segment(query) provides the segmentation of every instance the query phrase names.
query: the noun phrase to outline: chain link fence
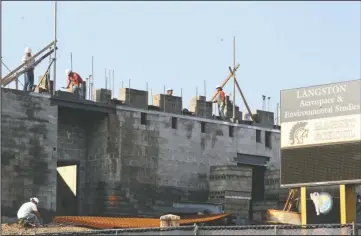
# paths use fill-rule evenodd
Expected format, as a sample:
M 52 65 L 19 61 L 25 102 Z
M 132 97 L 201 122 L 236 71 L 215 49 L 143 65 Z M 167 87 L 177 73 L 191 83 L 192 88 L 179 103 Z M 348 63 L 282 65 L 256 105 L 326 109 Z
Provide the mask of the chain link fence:
M 342 225 L 338 224 L 328 224 L 324 225 L 308 225 L 304 226 L 288 225 L 261 225 L 239 226 L 196 226 L 198 225 L 190 226 L 173 227 L 163 228 L 147 228 L 125 229 L 119 229 L 99 230 L 80 232 L 65 232 L 63 233 L 59 232 L 55 233 L 37 234 L 38 235 L 360 235 L 361 231 L 361 224 L 346 224 Z

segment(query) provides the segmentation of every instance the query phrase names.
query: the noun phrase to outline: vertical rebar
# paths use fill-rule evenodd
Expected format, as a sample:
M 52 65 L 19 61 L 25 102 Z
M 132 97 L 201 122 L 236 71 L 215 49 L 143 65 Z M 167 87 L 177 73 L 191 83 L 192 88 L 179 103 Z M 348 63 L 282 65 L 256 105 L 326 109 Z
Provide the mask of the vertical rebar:
M 183 116 L 183 90 L 181 87 L 181 113 Z
M 235 53 L 236 55 L 235 50 L 236 50 L 235 47 L 235 37 L 234 35 L 233 42 L 233 78 L 234 82 L 233 87 L 233 115 L 232 117 L 234 122 L 235 120 L 235 110 L 236 112 L 235 105 L 235 96 L 236 92 L 235 94 L 236 88 L 236 77 L 235 62 L 236 64 L 235 59 L 236 61 L 235 57 Z
M 147 103 L 147 107 L 149 103 L 149 99 L 148 86 L 148 82 L 146 82 L 146 89 Z
M 105 89 L 107 89 L 107 70 L 105 67 Z
M 93 88 L 94 76 L 94 72 L 93 74 L 94 70 L 93 72 L 94 68 L 94 58 L 92 55 L 92 64 L 91 73 L 92 77 L 91 84 L 91 91 L 90 92 L 91 96 L 91 100 L 93 100 Z
M 166 109 L 166 100 L 165 102 L 166 98 L 166 89 L 164 84 L 164 86 L 163 101 L 163 110 L 165 113 Z
M 196 85 L 196 94 L 195 103 L 196 101 L 195 108 L 195 114 L 197 117 L 198 113 L 198 102 L 199 104 L 198 99 L 198 88 Z
M 206 80 L 204 80 L 204 117 L 208 116 L 206 114 L 207 110 L 206 103 L 207 99 L 206 101 Z
M 89 75 L 89 83 L 87 84 L 88 88 L 87 87 L 88 93 L 88 99 L 91 100 L 92 100 L 91 97 L 91 87 L 92 75 Z
M 153 98 L 152 89 L 151 90 L 150 88 L 151 98 Z M 153 105 L 153 99 L 151 99 L 151 105 Z
M 109 72 L 108 80 L 109 82 L 109 90 L 111 90 L 111 96 L 112 94 L 111 78 L 111 70 L 110 68 L 108 72 Z
M 56 72 L 57 54 L 57 49 L 56 51 L 57 45 L 57 1 L 55 1 L 54 6 L 54 57 L 53 76 L 53 94 L 55 94 L 56 88 Z M 50 91 L 50 86 L 49 89 Z
M 72 72 L 73 68 L 72 55 L 72 52 L 70 52 L 70 62 L 71 66 L 70 64 L 70 69 Z
M 114 75 L 115 73 L 113 68 L 112 75 L 112 80 L 113 78 L 112 83 L 113 88 L 112 86 L 113 94 L 113 98 L 115 98 L 115 85 L 114 87 L 115 76 Z
M 129 102 L 129 106 L 131 102 L 131 87 L 130 83 L 131 81 L 129 77 L 128 86 L 129 87 L 128 90 Z
M 267 111 L 270 111 L 270 97 L 268 97 L 268 106 Z

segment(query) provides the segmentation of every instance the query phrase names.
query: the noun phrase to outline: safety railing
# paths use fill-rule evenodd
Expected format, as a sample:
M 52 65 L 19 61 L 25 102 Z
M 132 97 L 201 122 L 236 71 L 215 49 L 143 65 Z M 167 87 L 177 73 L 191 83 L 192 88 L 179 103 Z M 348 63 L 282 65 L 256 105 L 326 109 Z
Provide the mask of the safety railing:
M 236 226 L 200 226 L 196 225 L 192 226 L 186 226 L 162 228 L 146 228 L 124 229 L 119 229 L 99 230 L 79 232 L 61 232 L 41 234 L 36 235 L 360 235 L 361 231 L 361 224 L 346 224 L 342 225 L 338 224 L 324 224 L 322 225 L 307 225 L 303 226 L 287 225 L 258 225 Z

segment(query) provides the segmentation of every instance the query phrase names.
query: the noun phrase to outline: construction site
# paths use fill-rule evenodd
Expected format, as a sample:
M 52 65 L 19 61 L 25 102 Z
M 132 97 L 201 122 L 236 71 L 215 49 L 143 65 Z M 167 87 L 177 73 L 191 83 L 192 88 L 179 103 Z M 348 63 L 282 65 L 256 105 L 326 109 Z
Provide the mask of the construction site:
M 41 234 L 75 232 L 98 234 L 187 234 L 191 235 L 224 234 L 289 234 L 293 233 L 358 235 L 361 222 L 361 151 L 361 115 L 360 108 L 361 80 L 347 81 L 332 85 L 322 85 L 281 91 L 281 105 L 273 112 L 266 108 L 266 96 L 262 97 L 263 109 L 251 108 L 235 75 L 240 65 L 225 66 L 225 76 L 211 98 L 197 95 L 184 104 L 182 93 L 179 97 L 172 93 L 173 89 L 156 94 L 132 86 L 117 88 L 105 85 L 105 88 L 94 88 L 93 73 L 82 81 L 81 96 L 74 92 L 73 84 L 57 91 L 52 70 L 56 64 L 57 39 L 55 34 L 55 39 L 14 69 L 9 69 L 1 79 L 1 217 L 3 234 Z M 16 213 L 21 205 L 35 196 L 40 200 L 38 208 L 43 221 L 41 226 L 27 229 L 20 225 Z M 23 91 L 22 76 L 27 73 L 25 67 L 32 59 L 34 67 L 48 63 L 47 69 L 41 72 L 37 71 L 35 83 L 27 91 Z M 216 103 L 220 93 L 227 83 L 233 83 L 233 97 L 225 96 L 223 112 Z M 241 96 L 241 101 L 235 101 L 235 92 Z M 320 95 L 319 91 L 332 91 Z
M 120 87 L 119 98 L 112 98 L 111 89 L 94 89 L 93 94 L 83 99 L 68 91 L 48 91 L 53 83 L 50 79 L 49 67 L 31 92 L 2 88 L 2 218 L 2 222 L 14 222 L 14 213 L 24 200 L 36 195 L 41 200 L 40 211 L 46 223 L 70 224 L 98 229 L 159 227 L 159 216 L 171 214 L 181 217 L 178 225 L 206 224 L 211 225 L 241 225 L 277 223 L 298 225 L 302 223 L 299 205 L 299 190 L 292 188 L 280 188 L 280 148 L 281 144 L 280 127 L 275 124 L 275 116 L 273 112 L 261 110 L 251 111 L 241 89 L 237 86 L 249 111 L 246 117 L 236 108 L 236 116 L 232 112 L 232 103 L 227 96 L 228 109 L 228 120 L 223 120 L 212 112 L 212 102 L 201 96 L 193 98 L 188 109 L 184 108 L 181 97 L 165 94 L 153 94 L 153 105 L 148 104 L 148 91 Z M 16 82 L 24 72 L 21 65 L 1 79 L 3 87 Z M 54 52 L 54 41 L 34 56 L 39 63 Z M 223 82 L 222 88 L 232 77 L 236 67 L 229 70 L 229 74 Z

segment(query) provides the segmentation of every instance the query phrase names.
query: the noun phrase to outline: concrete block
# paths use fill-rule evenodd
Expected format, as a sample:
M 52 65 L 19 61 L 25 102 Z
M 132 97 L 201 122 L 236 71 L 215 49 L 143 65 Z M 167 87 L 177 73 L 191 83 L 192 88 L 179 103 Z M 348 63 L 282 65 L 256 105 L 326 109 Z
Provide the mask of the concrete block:
M 119 100 L 123 101 L 130 106 L 133 107 L 147 110 L 148 108 L 148 92 L 146 91 L 133 89 L 131 88 L 120 88 L 119 91 Z
M 159 107 L 159 110 L 162 111 L 169 113 L 180 114 L 182 113 L 182 98 L 180 97 L 175 96 L 171 95 L 157 94 L 158 95 L 153 95 L 153 105 Z

